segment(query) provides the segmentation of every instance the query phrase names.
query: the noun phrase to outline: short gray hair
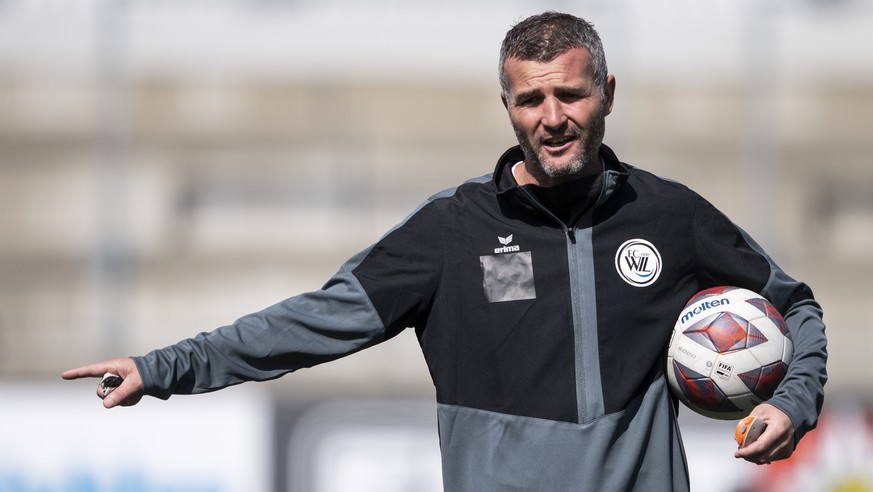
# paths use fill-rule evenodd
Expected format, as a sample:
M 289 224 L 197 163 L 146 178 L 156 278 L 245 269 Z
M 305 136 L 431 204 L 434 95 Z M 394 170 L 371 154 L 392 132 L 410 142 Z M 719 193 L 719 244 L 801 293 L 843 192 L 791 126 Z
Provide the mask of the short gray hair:
M 593 25 L 583 19 L 564 13 L 549 11 L 525 19 L 514 25 L 507 33 L 501 46 L 498 73 L 502 90 L 508 93 L 508 85 L 505 77 L 504 66 L 507 59 L 514 58 L 525 61 L 548 62 L 574 48 L 585 48 L 591 57 L 594 81 L 604 95 L 607 76 L 607 65 L 601 40 Z

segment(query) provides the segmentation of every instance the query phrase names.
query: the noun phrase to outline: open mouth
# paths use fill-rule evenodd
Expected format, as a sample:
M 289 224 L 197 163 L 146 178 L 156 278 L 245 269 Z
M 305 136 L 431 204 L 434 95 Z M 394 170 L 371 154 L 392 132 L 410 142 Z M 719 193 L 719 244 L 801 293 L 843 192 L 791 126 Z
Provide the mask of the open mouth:
M 546 148 L 551 151 L 559 151 L 564 149 L 568 146 L 575 140 L 575 136 L 571 135 L 566 135 L 562 136 L 549 137 L 541 140 L 542 146 Z

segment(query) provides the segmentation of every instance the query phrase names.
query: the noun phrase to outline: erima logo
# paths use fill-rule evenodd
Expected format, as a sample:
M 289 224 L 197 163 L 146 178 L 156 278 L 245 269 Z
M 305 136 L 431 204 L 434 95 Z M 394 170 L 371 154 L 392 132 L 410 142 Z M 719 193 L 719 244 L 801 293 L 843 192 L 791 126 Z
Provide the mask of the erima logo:
M 622 279 L 629 284 L 636 287 L 645 287 L 654 283 L 660 275 L 662 268 L 662 262 L 660 254 L 653 244 L 643 239 L 632 239 L 625 242 L 618 248 L 615 258 L 615 266 Z
M 498 236 L 498 241 L 505 246 L 499 247 L 494 249 L 494 253 L 501 253 L 516 252 L 520 251 L 520 246 L 516 245 L 509 246 L 513 239 L 513 235 L 511 234 L 506 237 L 502 237 Z
M 684 313 L 679 321 L 683 324 L 705 311 L 712 308 L 724 305 L 729 305 L 731 301 L 727 298 L 720 298 L 722 299 L 709 300 L 705 300 L 699 303 Z

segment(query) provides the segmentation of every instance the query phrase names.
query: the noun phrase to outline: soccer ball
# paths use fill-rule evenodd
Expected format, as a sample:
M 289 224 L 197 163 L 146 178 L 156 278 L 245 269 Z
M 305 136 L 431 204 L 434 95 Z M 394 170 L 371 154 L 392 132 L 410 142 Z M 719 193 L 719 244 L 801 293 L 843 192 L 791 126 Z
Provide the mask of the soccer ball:
M 674 327 L 667 353 L 667 376 L 669 385 L 675 396 L 695 412 L 714 419 L 729 420 L 743 418 L 757 405 L 769 399 L 785 375 L 793 353 L 793 345 L 788 328 L 779 312 L 765 298 L 749 290 L 727 286 L 721 286 L 703 290 L 692 297 L 682 311 Z

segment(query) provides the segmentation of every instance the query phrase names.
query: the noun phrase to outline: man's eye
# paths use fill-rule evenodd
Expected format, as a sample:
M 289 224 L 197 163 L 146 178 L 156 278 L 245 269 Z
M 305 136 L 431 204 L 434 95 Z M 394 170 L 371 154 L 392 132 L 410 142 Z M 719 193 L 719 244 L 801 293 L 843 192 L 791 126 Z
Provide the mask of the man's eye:
M 519 106 L 525 106 L 529 107 L 531 106 L 535 106 L 542 102 L 542 97 L 525 97 L 517 100 L 516 103 Z
M 571 92 L 567 92 L 569 93 L 564 93 L 559 95 L 559 99 L 565 102 L 572 102 L 582 100 L 585 96 L 580 93 Z

